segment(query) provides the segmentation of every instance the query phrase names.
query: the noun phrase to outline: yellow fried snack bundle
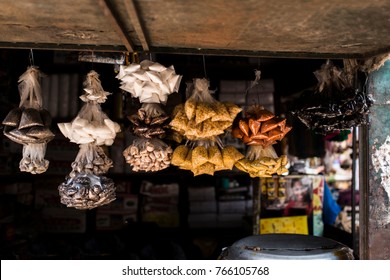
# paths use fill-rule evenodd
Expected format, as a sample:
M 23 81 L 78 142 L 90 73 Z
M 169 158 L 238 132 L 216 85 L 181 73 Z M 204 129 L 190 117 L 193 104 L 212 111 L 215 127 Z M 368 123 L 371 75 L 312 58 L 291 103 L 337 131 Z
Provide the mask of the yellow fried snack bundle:
M 213 109 L 210 104 L 202 102 L 200 102 L 197 104 L 196 111 L 195 120 L 196 124 L 198 124 L 210 118 L 211 118 L 217 114 Z
M 189 152 L 189 148 L 188 147 L 184 145 L 180 145 L 174 150 L 171 161 L 171 164 L 178 166 L 182 165 L 185 161 L 188 153 Z
M 188 120 L 185 114 L 184 110 L 180 110 L 182 109 L 178 110 L 177 111 L 170 123 L 170 125 L 174 130 L 179 131 L 186 130 L 187 126 Z
M 227 169 L 232 169 L 235 163 L 239 160 L 245 157 L 244 156 L 244 155 L 240 153 L 237 149 L 232 146 L 227 146 L 222 150 L 222 154 L 224 165 Z
M 184 106 L 184 110 L 186 115 L 188 119 L 188 120 L 192 120 L 195 116 L 196 110 L 196 101 L 193 99 L 189 99 L 185 102 Z
M 220 150 L 218 147 L 218 146 L 215 145 L 208 148 L 208 161 L 216 166 L 220 167 L 224 167 L 224 165 L 221 151 Z
M 213 175 L 215 170 L 215 166 L 211 163 L 209 162 L 207 162 L 199 166 L 198 167 L 193 169 L 194 176 L 200 175 L 203 174 Z
M 182 169 L 187 170 L 191 170 L 192 168 L 192 150 L 189 150 L 186 157 L 185 161 L 179 166 Z
M 237 114 L 241 112 L 242 110 L 242 108 L 241 108 L 235 104 L 230 102 L 225 102 L 224 105 L 228 111 L 232 121 L 233 120 L 236 118 Z
M 213 107 L 215 112 L 216 112 L 216 115 L 212 116 L 211 120 L 214 122 L 219 121 L 227 121 L 232 122 L 233 120 L 230 115 L 227 109 L 223 103 L 217 101 L 212 104 Z
M 207 162 L 208 160 L 208 152 L 205 146 L 198 146 L 194 148 L 192 152 L 192 166 L 195 168 Z

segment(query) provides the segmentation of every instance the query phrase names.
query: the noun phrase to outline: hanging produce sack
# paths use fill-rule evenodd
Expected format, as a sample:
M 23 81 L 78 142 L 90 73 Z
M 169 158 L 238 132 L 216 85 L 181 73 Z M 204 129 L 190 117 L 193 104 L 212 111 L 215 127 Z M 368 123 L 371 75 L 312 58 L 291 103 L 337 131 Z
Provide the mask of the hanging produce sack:
M 109 178 L 102 176 L 97 176 L 93 174 L 82 173 L 78 173 L 73 177 L 68 177 L 58 188 L 61 199 L 61 203 L 66 205 L 67 207 L 71 207 L 82 210 L 95 208 L 109 203 L 116 199 L 114 182 Z
M 29 172 L 33 174 L 37 174 L 45 172 L 48 168 L 49 162 L 44 159 L 47 143 L 52 140 L 55 136 L 50 129 L 51 121 L 50 113 L 42 107 L 42 95 L 39 80 L 42 76 L 42 74 L 37 67 L 29 67 L 26 72 L 21 75 L 19 79 L 19 86 L 20 102 L 19 107 L 12 110 L 8 113 L 2 123 L 4 126 L 4 135 L 14 142 L 23 145 L 23 158 L 20 162 L 19 167 L 22 172 Z
M 258 145 L 253 145 L 248 148 L 245 158 L 238 161 L 235 165 L 236 168 L 249 174 L 252 178 L 257 177 L 270 177 L 274 174 L 281 175 L 289 171 L 285 167 L 287 163 L 287 156 L 283 155 L 280 157 L 278 157 L 273 147 L 271 146 L 265 147 Z
M 231 170 L 236 162 L 245 157 L 237 149 L 232 146 L 223 147 L 221 140 L 217 138 L 213 140 L 199 140 L 187 145 L 180 145 L 174 150 L 171 163 L 184 170 L 190 170 L 195 176 L 204 174 L 213 175 L 215 171 L 226 170 Z
M 100 146 L 102 145 L 111 146 L 115 140 L 116 134 L 121 131 L 120 125 L 118 123 L 114 122 L 103 112 L 99 103 L 105 102 L 108 93 L 103 90 L 97 74 L 95 71 L 91 71 L 87 76 L 84 84 L 85 88 L 84 89 L 86 93 L 80 97 L 86 104 L 81 109 L 76 117 L 70 123 L 58 123 L 58 126 L 63 135 L 68 138 L 72 142 L 78 144 L 86 144 L 91 143 Z
M 172 152 L 172 148 L 167 144 L 159 139 L 153 138 L 154 139 L 138 138 L 133 141 L 133 143 L 123 151 L 123 155 L 127 163 L 131 165 L 134 172 L 144 171 L 147 172 L 153 172 L 161 170 L 169 167 L 171 160 Z
M 184 105 L 182 104 L 177 105 L 174 110 L 172 120 L 170 123 L 171 128 L 181 134 L 190 141 L 212 139 L 217 136 L 223 134 L 225 130 L 230 128 L 234 119 L 241 110 L 241 108 L 231 103 L 223 103 L 216 100 L 210 95 L 209 82 L 205 79 L 194 79 L 194 88 L 191 96 L 187 100 Z
M 113 167 L 113 161 L 106 155 L 101 147 L 93 144 L 81 144 L 79 151 L 75 160 L 71 166 L 73 171 L 68 175 L 71 177 L 75 177 L 79 173 L 84 173 L 88 174 L 101 175 L 107 173 L 110 168 Z
M 133 63 L 128 66 L 120 66 L 120 70 L 116 78 L 120 80 L 121 84 L 120 88 L 130 93 L 135 98 L 139 98 L 140 103 L 161 103 L 165 105 L 170 94 L 178 91 L 182 77 L 181 75 L 177 75 L 173 66 L 168 68 L 158 63 L 147 60 L 143 60 L 140 64 Z
M 271 146 L 284 138 L 285 136 L 292 128 L 286 125 L 286 119 L 284 118 L 277 117 L 271 112 L 267 110 L 262 106 L 258 105 L 250 105 L 244 113 L 245 117 L 236 119 L 233 125 L 232 136 L 235 138 L 241 139 L 244 144 L 249 145 L 259 145 L 265 147 Z
M 169 118 L 161 107 L 159 103 L 144 103 L 137 113 L 130 116 L 128 118 L 131 122 L 130 131 L 135 135 L 139 137 L 150 138 L 163 138 L 166 136 L 169 125 Z
M 336 66 L 328 60 L 321 68 L 314 73 L 318 81 L 317 87 L 313 90 L 308 90 L 302 93 L 297 103 L 299 104 L 292 114 L 297 117 L 309 128 L 320 134 L 328 134 L 338 130 L 347 130 L 352 127 L 367 123 L 366 116 L 373 101 L 371 96 L 353 87 L 352 80 L 348 78 L 348 73 Z

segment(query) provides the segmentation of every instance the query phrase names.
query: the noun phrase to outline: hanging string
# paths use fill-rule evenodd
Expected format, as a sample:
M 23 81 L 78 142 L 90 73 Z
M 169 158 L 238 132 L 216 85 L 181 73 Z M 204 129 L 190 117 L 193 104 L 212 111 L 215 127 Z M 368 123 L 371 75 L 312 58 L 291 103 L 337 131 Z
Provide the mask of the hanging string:
M 205 55 L 203 55 L 203 66 L 204 70 L 203 68 L 204 72 L 204 75 L 207 80 L 206 64 L 205 61 Z
M 29 58 L 30 66 L 33 67 L 35 66 L 34 60 L 33 51 L 34 50 L 30 49 Z

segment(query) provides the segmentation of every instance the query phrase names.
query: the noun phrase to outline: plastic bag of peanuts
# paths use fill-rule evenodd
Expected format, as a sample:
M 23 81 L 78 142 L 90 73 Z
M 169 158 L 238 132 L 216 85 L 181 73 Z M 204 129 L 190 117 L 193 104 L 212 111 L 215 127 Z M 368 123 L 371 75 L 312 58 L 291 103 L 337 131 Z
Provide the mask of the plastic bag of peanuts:
M 173 152 L 172 148 L 167 144 L 159 139 L 154 138 L 150 139 L 142 138 L 138 138 L 133 141 L 133 143 L 123 151 L 123 155 L 127 163 L 131 165 L 134 172 L 142 171 L 149 172 L 149 171 L 153 172 L 161 170 L 169 167 L 171 161 L 171 157 Z

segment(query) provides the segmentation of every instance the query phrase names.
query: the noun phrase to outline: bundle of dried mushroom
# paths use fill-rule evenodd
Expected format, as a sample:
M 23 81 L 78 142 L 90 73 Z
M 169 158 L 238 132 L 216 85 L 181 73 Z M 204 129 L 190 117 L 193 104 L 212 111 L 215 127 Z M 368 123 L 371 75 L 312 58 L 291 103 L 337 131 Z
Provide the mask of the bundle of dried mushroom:
M 3 121 L 4 129 L 3 133 L 6 137 L 15 142 L 23 145 L 23 157 L 19 165 L 20 171 L 36 174 L 42 173 L 47 170 L 49 163 L 44 157 L 46 152 L 46 144 L 53 139 L 55 135 L 50 131 L 51 117 L 49 112 L 42 108 L 42 101 L 41 88 L 39 83 L 39 79 L 42 75 L 37 67 L 29 67 L 26 72 L 21 75 L 19 79 L 19 91 L 21 99 L 19 107 L 14 109 L 9 112 Z
M 232 103 L 223 103 L 216 100 L 212 97 L 208 88 L 210 83 L 205 79 L 194 79 L 194 89 L 192 94 L 184 104 L 180 104 L 175 107 L 172 120 L 170 123 L 171 128 L 181 134 L 189 140 L 212 139 L 216 136 L 223 134 L 225 130 L 231 127 L 233 121 L 239 112 L 241 112 L 241 108 Z

